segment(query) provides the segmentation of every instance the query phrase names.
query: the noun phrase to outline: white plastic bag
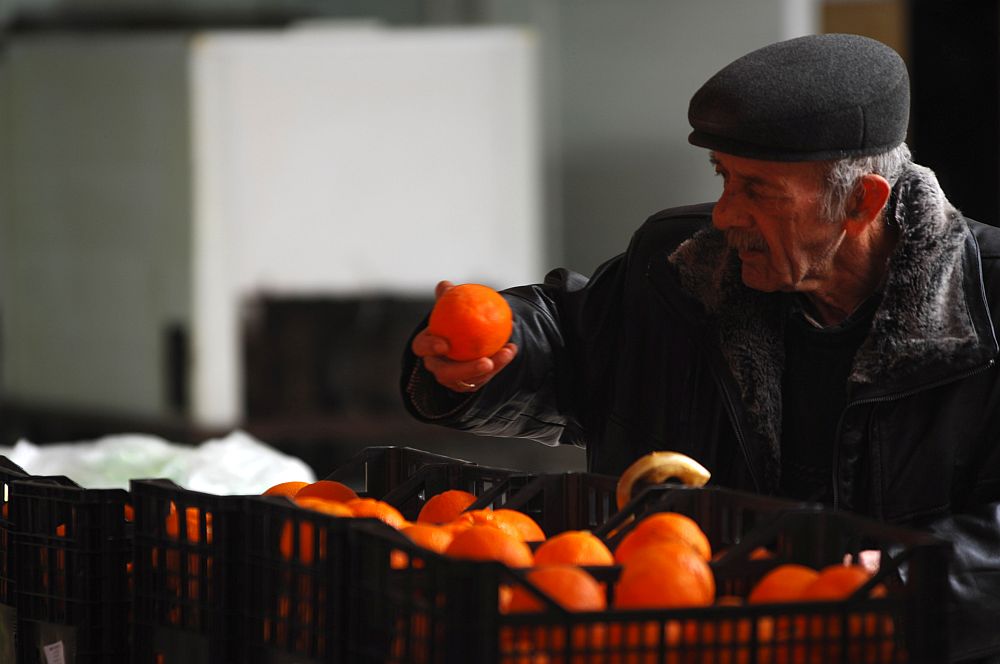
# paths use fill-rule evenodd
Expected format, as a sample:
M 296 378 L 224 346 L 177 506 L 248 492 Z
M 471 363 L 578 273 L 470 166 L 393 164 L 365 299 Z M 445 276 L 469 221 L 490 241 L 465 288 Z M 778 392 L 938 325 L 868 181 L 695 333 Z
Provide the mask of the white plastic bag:
M 257 494 L 278 483 L 288 481 L 315 481 L 315 474 L 309 466 L 299 459 L 280 452 L 242 431 L 235 431 L 224 437 L 206 441 L 196 446 L 176 444 L 154 436 L 139 434 L 124 434 L 104 437 L 94 441 L 39 445 L 22 440 L 11 447 L 0 447 L 0 455 L 5 456 L 32 475 L 64 475 L 85 488 L 128 488 L 130 479 L 164 478 L 172 480 L 184 488 L 218 495 Z

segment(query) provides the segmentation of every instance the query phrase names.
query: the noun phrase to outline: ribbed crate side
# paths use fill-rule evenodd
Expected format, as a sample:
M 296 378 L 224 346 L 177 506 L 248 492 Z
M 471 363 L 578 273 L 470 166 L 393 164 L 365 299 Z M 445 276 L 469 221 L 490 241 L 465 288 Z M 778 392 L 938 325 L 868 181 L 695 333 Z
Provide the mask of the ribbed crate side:
M 5 457 L 0 456 L 0 499 L 2 499 L 2 508 L 0 508 L 0 604 L 13 609 L 16 604 L 16 580 L 14 572 L 12 555 L 13 549 L 13 539 L 15 528 L 10 502 L 11 485 L 12 481 L 27 479 L 28 475 L 24 470 Z M 0 655 L 4 655 L 9 650 L 4 644 L 13 643 L 5 638 L 9 630 L 5 628 L 0 628 Z M 8 624 L 5 619 L 3 625 Z M 4 614 L 9 615 L 9 611 Z
M 241 497 L 216 495 L 187 490 L 168 480 L 132 480 L 131 488 L 135 512 L 135 577 L 133 634 L 134 662 L 144 664 L 194 664 L 223 661 L 241 661 L 244 655 L 239 620 L 242 604 L 242 586 L 245 580 L 244 528 Z
M 129 651 L 128 631 L 121 626 L 129 623 L 131 602 L 130 592 L 131 526 L 126 520 L 127 492 L 122 490 L 87 489 L 40 480 L 13 481 L 11 494 L 18 520 L 15 548 L 18 583 L 17 606 L 20 649 L 30 662 L 33 653 L 42 653 L 44 647 L 60 643 L 75 662 L 82 663 L 127 660 Z
M 324 479 L 340 481 L 350 486 L 364 496 L 381 499 L 388 493 L 404 482 L 426 465 L 443 463 L 464 464 L 470 463 L 464 460 L 402 446 L 374 446 L 363 449 L 329 475 Z
M 607 522 L 616 511 L 614 501 L 617 478 L 598 474 L 572 472 L 514 476 L 510 477 L 511 489 L 503 507 L 517 510 L 529 515 L 539 523 L 548 536 L 568 530 L 595 530 Z
M 247 527 L 247 571 L 242 635 L 248 646 L 248 662 L 266 664 L 285 660 L 312 664 L 346 662 L 343 652 L 349 607 L 347 603 L 347 582 L 348 566 L 353 554 L 350 548 L 349 531 L 354 519 L 336 517 L 297 506 L 287 499 L 278 497 L 248 497 L 244 503 Z

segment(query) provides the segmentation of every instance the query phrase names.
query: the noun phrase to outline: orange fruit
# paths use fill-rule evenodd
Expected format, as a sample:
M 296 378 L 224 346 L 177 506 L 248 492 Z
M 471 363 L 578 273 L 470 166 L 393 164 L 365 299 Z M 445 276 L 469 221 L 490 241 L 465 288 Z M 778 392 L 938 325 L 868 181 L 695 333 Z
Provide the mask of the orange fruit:
M 768 572 L 755 584 L 748 597 L 748 603 L 775 603 L 796 601 L 802 597 L 804 590 L 818 578 L 819 574 L 815 569 L 802 565 L 789 563 L 779 565 Z
M 492 521 L 495 526 L 526 542 L 533 542 L 544 541 L 546 537 L 545 533 L 534 519 L 524 513 L 511 509 L 502 508 L 492 511 Z
M 604 611 L 607 607 L 606 598 L 601 585 L 587 572 L 574 565 L 553 565 L 533 568 L 526 576 L 526 580 L 567 611 Z M 537 653 L 529 660 L 527 655 L 522 656 L 523 661 L 538 661 L 535 657 L 546 657 L 545 661 L 554 664 L 563 664 L 568 661 L 578 663 L 604 661 L 602 656 L 590 657 L 580 654 L 568 659 L 561 655 L 566 651 L 566 632 L 562 626 L 515 627 L 504 629 L 501 634 L 502 649 Z M 604 625 L 583 623 L 570 626 L 571 652 L 603 647 L 604 643 Z M 524 585 L 517 585 L 512 590 L 505 611 L 509 613 L 532 613 L 550 611 L 549 607 Z M 552 659 L 545 653 L 552 653 Z
M 494 518 L 494 514 L 492 508 L 483 508 L 485 509 L 469 510 L 465 511 L 460 514 L 453 520 L 446 525 L 452 528 L 458 529 L 470 525 L 495 525 Z
M 451 288 L 438 298 L 430 314 L 427 331 L 431 334 L 445 339 L 449 346 L 446 357 L 458 361 L 467 361 L 492 356 L 509 340 L 513 326 L 512 311 L 503 296 L 488 286 L 477 284 L 461 284 Z
M 806 656 L 804 641 L 805 633 L 805 619 L 801 616 L 791 617 L 782 615 L 775 617 L 762 617 L 758 624 L 759 633 L 765 644 L 761 649 L 761 656 L 766 661 L 773 661 L 777 664 L 804 664 Z M 748 602 L 752 604 L 794 602 L 800 599 L 805 589 L 819 577 L 819 573 L 812 568 L 798 564 L 788 563 L 779 565 L 768 572 L 754 585 L 748 597 Z
M 308 482 L 300 481 L 287 481 L 272 486 L 263 492 L 261 495 L 270 496 L 282 495 L 287 496 L 293 496 L 300 490 L 308 485 Z
M 894 624 L 889 616 L 868 613 L 863 616 L 853 612 L 846 617 L 849 640 L 847 661 L 867 663 L 890 660 L 894 646 L 893 637 Z M 859 565 L 846 565 L 834 564 L 820 570 L 816 579 L 804 589 L 800 597 L 801 601 L 837 601 L 846 599 L 869 580 L 870 573 Z M 841 641 L 842 627 L 845 622 L 838 613 L 825 616 L 813 615 L 809 621 L 809 637 L 808 658 L 809 664 L 829 661 L 842 661 Z M 884 596 L 885 588 L 877 585 L 871 592 L 872 597 Z
M 313 561 L 313 552 L 314 530 L 313 524 L 303 520 L 299 525 L 299 541 L 298 558 L 303 564 L 310 565 Z M 279 550 L 284 560 L 291 560 L 293 556 L 293 526 L 291 520 L 286 519 L 283 524 L 279 542 Z
M 434 525 L 417 523 L 404 527 L 400 531 L 416 544 L 426 549 L 439 553 L 444 553 L 448 546 L 453 541 L 454 537 L 450 532 L 442 527 Z
M 607 607 L 606 599 L 599 584 L 590 574 L 576 566 L 570 565 L 551 565 L 534 568 L 526 574 L 526 579 L 563 608 L 570 611 L 604 611 Z M 513 589 L 507 609 L 509 613 L 536 612 L 547 610 L 545 606 L 539 598 L 524 586 L 517 585 Z
M 620 608 L 670 608 L 704 606 L 712 604 L 715 594 L 715 583 L 712 571 L 705 559 L 690 546 L 676 539 L 664 539 L 634 552 L 623 565 L 615 591 L 615 607 Z
M 185 511 L 186 539 L 192 543 L 199 543 L 201 535 L 199 526 L 200 516 L 200 510 L 196 507 L 188 507 Z M 175 505 L 171 500 L 166 521 L 166 534 L 173 539 L 179 539 L 180 534 L 179 527 L 179 519 Z M 212 543 L 212 514 L 206 511 L 205 517 L 206 543 Z
M 478 498 L 473 494 L 464 490 L 452 489 L 437 494 L 429 498 L 421 509 L 417 517 L 417 523 L 443 524 L 454 520 Z
M 317 498 L 306 497 L 302 498 L 296 497 L 295 502 L 298 506 L 338 517 L 351 517 L 355 516 L 353 510 L 344 503 L 336 501 Z
M 320 480 L 309 484 L 299 489 L 294 495 L 295 498 L 301 498 L 310 497 L 321 498 L 345 503 L 358 497 L 355 491 L 348 486 L 340 482 L 332 480 Z
M 351 509 L 355 517 L 364 518 L 374 518 L 382 521 L 393 528 L 399 529 L 407 523 L 405 519 L 397 509 L 388 503 L 372 498 L 356 498 L 346 502 L 346 506 Z
M 578 530 L 564 532 L 554 536 L 541 544 L 534 552 L 534 562 L 536 566 L 556 564 L 566 564 L 582 566 L 600 566 L 613 565 L 615 561 L 613 555 L 602 540 L 589 531 Z
M 862 566 L 848 566 L 836 564 L 828 566 L 820 571 L 814 581 L 804 588 L 799 598 L 805 601 L 839 600 L 847 598 L 870 578 L 869 574 Z
M 473 525 L 456 534 L 444 553 L 449 556 L 457 558 L 484 561 L 491 560 L 501 562 L 511 567 L 531 567 L 533 560 L 531 549 L 523 541 L 491 525 Z
M 439 553 L 443 553 L 454 537 L 450 531 L 441 526 L 423 523 L 417 523 L 403 526 L 399 531 L 420 547 Z M 396 569 L 401 569 L 409 566 L 409 557 L 403 550 L 392 550 L 391 555 L 391 568 Z M 422 562 L 418 560 L 414 562 L 414 567 L 422 567 Z
M 658 512 L 645 517 L 624 536 L 616 548 L 614 553 L 616 562 L 623 564 L 637 551 L 651 543 L 672 539 L 681 541 L 690 546 L 706 561 L 711 559 L 711 548 L 707 537 L 695 521 L 685 515 L 673 512 Z

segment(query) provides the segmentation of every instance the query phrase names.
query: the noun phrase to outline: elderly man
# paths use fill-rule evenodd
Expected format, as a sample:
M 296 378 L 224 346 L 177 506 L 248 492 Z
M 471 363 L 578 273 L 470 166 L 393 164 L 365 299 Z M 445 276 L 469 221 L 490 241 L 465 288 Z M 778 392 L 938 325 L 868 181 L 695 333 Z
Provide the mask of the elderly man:
M 517 323 L 510 343 L 491 357 L 459 363 L 442 358 L 447 342 L 421 331 L 412 340 L 403 367 L 404 402 L 416 418 L 486 435 L 520 437 L 586 446 L 589 470 L 616 475 L 640 455 L 659 448 L 681 451 L 704 463 L 718 485 L 827 503 L 887 521 L 928 528 L 957 544 L 952 587 L 968 611 L 953 622 L 955 654 L 968 658 L 1000 653 L 1000 376 L 995 328 L 1000 318 L 1000 230 L 966 219 L 948 202 L 932 171 L 912 163 L 904 140 L 908 121 L 909 80 L 899 55 L 878 42 L 852 35 L 820 35 L 780 42 L 750 53 L 722 69 L 695 94 L 690 103 L 691 143 L 706 148 L 723 189 L 716 203 L 660 211 L 639 228 L 626 252 L 603 264 L 590 279 L 558 269 L 543 284 L 506 290 Z

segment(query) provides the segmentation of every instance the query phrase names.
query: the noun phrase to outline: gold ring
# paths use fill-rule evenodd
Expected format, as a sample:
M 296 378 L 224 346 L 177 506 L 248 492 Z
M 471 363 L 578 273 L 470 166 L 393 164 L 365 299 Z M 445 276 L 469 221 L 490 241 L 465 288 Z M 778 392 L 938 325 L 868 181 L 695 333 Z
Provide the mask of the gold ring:
M 467 382 L 460 380 L 456 380 L 457 384 L 461 387 L 468 389 L 475 389 L 476 385 L 471 383 L 467 383 Z

